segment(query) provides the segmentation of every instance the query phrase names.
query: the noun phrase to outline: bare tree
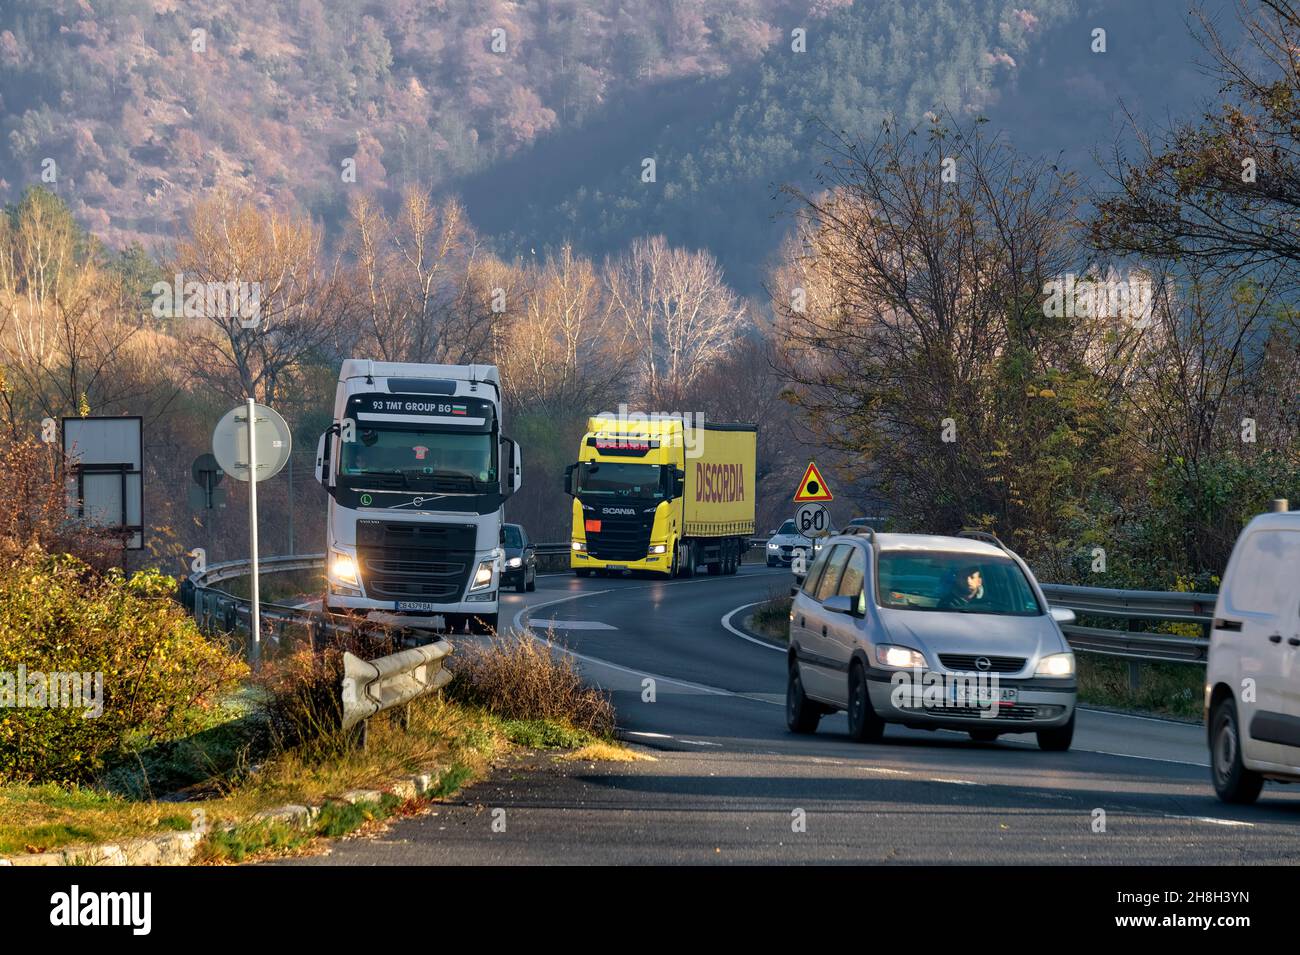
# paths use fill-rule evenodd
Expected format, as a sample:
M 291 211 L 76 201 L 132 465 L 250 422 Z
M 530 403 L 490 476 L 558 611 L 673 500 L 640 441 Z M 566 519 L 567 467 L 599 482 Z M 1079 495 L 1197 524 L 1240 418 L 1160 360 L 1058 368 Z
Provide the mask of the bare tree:
M 397 215 L 390 220 L 371 197 L 363 194 L 351 203 L 347 242 L 355 263 L 345 348 L 389 361 L 454 362 L 483 360 L 491 349 L 494 319 L 491 306 L 494 288 L 487 280 L 492 268 L 481 251 L 461 205 L 453 199 L 437 206 L 427 192 L 412 188 L 405 191 Z
M 726 284 L 720 267 L 708 252 L 670 248 L 662 235 L 634 240 L 626 253 L 606 263 L 606 280 L 612 308 L 625 328 L 634 350 L 640 390 L 649 400 L 659 403 L 675 401 L 746 329 L 750 320 L 744 304 Z
M 190 214 L 187 234 L 179 241 L 171 266 L 185 284 L 196 283 L 208 292 L 242 286 L 257 289 L 256 309 L 212 308 L 205 303 L 200 318 L 186 317 L 178 327 L 188 342 L 183 352 L 188 372 L 214 392 L 234 400 L 252 396 L 269 404 L 288 394 L 287 385 L 303 362 L 332 338 L 342 315 L 341 282 L 337 271 L 322 264 L 320 232 L 310 221 L 283 211 L 265 209 L 220 195 L 200 203 Z

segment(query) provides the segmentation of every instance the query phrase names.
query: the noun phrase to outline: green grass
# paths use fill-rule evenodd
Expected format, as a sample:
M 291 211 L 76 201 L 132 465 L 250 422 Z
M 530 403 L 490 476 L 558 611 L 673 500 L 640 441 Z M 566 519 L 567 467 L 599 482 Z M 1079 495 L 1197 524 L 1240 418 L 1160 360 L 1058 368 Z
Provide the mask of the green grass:
M 1139 689 L 1135 692 L 1129 689 L 1129 661 L 1108 658 L 1095 654 L 1077 653 L 1076 658 L 1078 670 L 1079 702 L 1170 717 L 1199 719 L 1203 716 L 1204 668 L 1190 664 L 1152 663 L 1139 665 Z
M 573 749 L 601 740 L 598 736 L 553 719 L 501 719 L 500 724 L 501 730 L 509 741 L 517 745 L 533 749 Z
M 156 832 L 188 830 L 192 824 L 188 807 L 173 803 L 141 802 L 108 792 L 86 787 L 62 787 L 55 784 L 29 785 L 16 783 L 0 786 L 0 856 L 69 845 L 107 842 Z

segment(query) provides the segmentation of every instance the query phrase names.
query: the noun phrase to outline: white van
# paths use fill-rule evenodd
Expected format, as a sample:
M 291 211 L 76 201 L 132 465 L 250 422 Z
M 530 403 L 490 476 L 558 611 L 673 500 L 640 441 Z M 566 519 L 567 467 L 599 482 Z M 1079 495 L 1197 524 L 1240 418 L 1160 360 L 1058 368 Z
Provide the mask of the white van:
M 1210 643 L 1205 692 L 1205 714 L 1213 783 L 1220 800 L 1232 803 L 1251 803 L 1258 797 L 1265 779 L 1286 782 L 1300 781 L 1300 511 L 1285 511 L 1285 502 L 1279 502 L 1282 511 L 1256 516 L 1243 531 L 1234 548 L 1219 591 Z

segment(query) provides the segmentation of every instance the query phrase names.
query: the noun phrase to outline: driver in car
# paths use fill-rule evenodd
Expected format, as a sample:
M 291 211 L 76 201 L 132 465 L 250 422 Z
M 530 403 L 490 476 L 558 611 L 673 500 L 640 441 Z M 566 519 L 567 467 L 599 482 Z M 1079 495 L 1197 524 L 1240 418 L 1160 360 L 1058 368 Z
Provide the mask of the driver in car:
M 964 610 L 978 603 L 985 596 L 981 570 L 978 566 L 971 565 L 962 569 L 952 582 L 945 596 L 939 603 L 939 608 L 947 610 Z

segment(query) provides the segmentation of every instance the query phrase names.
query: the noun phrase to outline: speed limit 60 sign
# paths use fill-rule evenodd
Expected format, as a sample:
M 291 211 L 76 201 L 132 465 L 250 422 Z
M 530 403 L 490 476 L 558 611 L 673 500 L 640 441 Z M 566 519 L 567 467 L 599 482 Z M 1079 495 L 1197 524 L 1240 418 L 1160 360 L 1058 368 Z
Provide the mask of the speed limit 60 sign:
M 831 524 L 829 512 L 823 505 L 815 503 L 809 503 L 801 506 L 797 511 L 795 516 L 796 530 L 802 535 L 809 538 L 819 538 L 828 535 L 831 530 Z

